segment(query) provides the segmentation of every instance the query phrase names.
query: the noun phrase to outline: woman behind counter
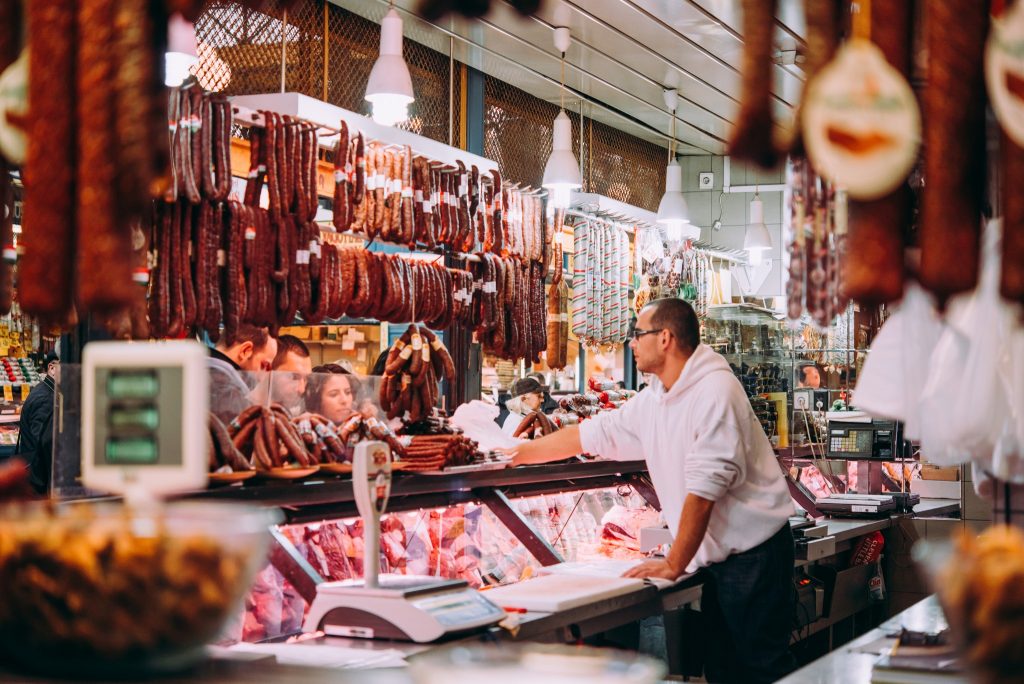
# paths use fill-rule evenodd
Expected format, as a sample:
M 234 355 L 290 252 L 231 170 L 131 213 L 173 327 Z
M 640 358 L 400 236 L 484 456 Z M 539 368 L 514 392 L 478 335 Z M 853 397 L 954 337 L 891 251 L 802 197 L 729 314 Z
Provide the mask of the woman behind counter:
M 362 384 L 357 377 L 338 364 L 328 364 L 313 368 L 313 374 L 309 379 L 305 395 L 305 407 L 307 412 L 318 414 L 323 416 L 337 425 L 341 425 L 359 411 L 362 394 Z
M 512 388 L 512 398 L 505 403 L 509 413 L 502 425 L 502 431 L 512 437 L 524 418 L 529 414 L 540 409 L 543 403 L 543 389 L 541 385 L 535 378 L 527 377 L 516 381 Z

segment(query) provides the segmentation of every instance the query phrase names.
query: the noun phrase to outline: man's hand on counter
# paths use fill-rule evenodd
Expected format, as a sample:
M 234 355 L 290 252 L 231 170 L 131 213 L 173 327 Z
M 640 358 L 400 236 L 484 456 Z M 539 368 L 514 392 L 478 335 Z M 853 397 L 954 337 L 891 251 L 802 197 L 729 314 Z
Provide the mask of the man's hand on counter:
M 533 441 L 524 441 L 514 447 L 497 450 L 502 454 L 511 457 L 513 466 L 541 464 L 561 460 L 583 452 L 579 434 L 579 427 L 574 425 L 562 429 L 554 433 Z
M 652 559 L 643 562 L 632 568 L 623 574 L 623 577 L 632 578 L 659 578 L 674 581 L 683 574 L 682 570 L 674 567 L 665 559 Z

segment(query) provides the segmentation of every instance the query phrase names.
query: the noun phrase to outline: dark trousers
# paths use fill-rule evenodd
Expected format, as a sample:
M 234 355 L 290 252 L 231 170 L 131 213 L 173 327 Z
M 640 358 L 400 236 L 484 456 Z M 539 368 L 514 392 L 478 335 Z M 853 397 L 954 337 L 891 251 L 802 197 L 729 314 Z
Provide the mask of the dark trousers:
M 705 664 L 705 678 L 710 682 L 755 684 L 761 682 L 774 682 L 795 669 L 795 660 L 788 649 L 795 611 L 796 592 L 793 580 L 794 564 L 794 541 L 788 522 L 769 539 L 748 551 L 732 555 L 724 561 L 707 567 L 701 606 L 707 628 L 707 646 Z

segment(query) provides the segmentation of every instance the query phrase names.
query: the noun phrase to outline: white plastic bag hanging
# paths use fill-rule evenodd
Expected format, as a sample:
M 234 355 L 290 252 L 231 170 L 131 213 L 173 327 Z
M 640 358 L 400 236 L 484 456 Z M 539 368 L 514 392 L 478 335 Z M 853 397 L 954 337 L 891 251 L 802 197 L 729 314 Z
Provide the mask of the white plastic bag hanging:
M 974 293 L 953 303 L 947 316 L 948 324 L 931 357 L 931 374 L 923 392 L 921 405 L 922 425 L 921 443 L 924 456 L 932 463 L 952 465 L 972 460 L 983 464 L 991 462 L 993 450 L 1010 414 L 1003 374 L 1008 365 L 1010 336 L 1015 327 L 1014 312 L 1000 298 L 998 290 L 999 268 L 999 221 L 990 221 L 985 229 L 980 283 Z
M 945 323 L 938 316 L 928 294 L 915 283 L 910 283 L 898 308 L 883 325 L 874 339 L 854 392 L 855 405 L 875 417 L 899 420 L 904 423 L 905 434 L 908 439 L 917 440 L 921 438 L 920 400 L 922 391 L 929 376 L 932 353 L 945 328 Z

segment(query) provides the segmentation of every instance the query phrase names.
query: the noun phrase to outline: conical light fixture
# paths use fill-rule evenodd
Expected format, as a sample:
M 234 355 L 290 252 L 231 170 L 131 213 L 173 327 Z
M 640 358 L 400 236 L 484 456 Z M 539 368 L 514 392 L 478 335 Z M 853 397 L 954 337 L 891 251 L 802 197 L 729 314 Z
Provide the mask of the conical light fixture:
M 550 207 L 558 209 L 569 208 L 571 192 L 582 188 L 582 179 L 578 162 L 572 151 L 571 122 L 564 110 L 564 88 L 565 54 L 569 46 L 571 37 L 567 27 L 555 28 L 555 45 L 561 54 L 561 78 L 560 85 L 561 109 L 554 122 L 553 129 L 552 151 L 546 163 L 543 177 L 542 186 L 549 191 Z
M 676 111 L 678 100 L 677 92 L 674 88 L 664 90 L 665 102 L 671 112 L 671 137 L 669 149 L 669 162 L 666 169 L 666 189 L 660 201 L 657 216 L 657 222 L 665 227 L 666 236 L 670 243 L 679 243 L 685 238 L 699 238 L 699 228 L 694 231 L 690 223 L 688 207 L 682 192 L 682 170 L 674 154 Z
M 410 73 L 402 55 L 403 31 L 402 19 L 394 8 L 390 8 L 382 22 L 381 30 L 380 52 L 370 74 L 364 98 L 372 104 L 372 119 L 379 124 L 391 126 L 408 119 L 408 106 L 415 100 Z
M 189 76 L 191 67 L 199 61 L 198 54 L 198 48 L 194 24 L 184 19 L 179 12 L 170 17 L 168 24 L 168 36 L 167 51 L 165 55 L 165 85 L 169 87 L 178 87 Z
M 750 264 L 755 266 L 761 264 L 765 252 L 771 249 L 772 245 L 770 234 L 764 222 L 764 216 L 763 203 L 756 192 L 754 198 L 749 205 L 750 221 L 745 232 L 744 248 L 747 252 Z

